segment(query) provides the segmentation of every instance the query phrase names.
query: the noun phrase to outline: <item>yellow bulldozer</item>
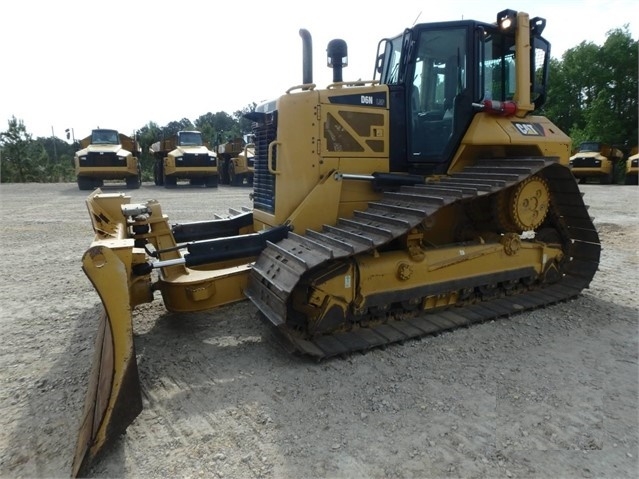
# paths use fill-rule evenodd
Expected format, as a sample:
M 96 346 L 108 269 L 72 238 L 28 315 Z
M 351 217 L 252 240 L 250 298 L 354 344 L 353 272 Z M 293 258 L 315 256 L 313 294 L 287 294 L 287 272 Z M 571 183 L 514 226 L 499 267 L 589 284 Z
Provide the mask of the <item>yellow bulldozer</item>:
M 142 408 L 133 334 L 133 308 L 153 299 L 153 291 L 160 291 L 167 310 L 178 312 L 200 311 L 249 298 L 289 351 L 319 360 L 362 351 L 561 302 L 579 296 L 598 270 L 601 243 L 568 162 L 572 141 L 547 118 L 533 114 L 545 102 L 550 44 L 542 36 L 546 20 L 505 9 L 490 23 L 470 20 L 417 24 L 379 42 L 372 81 L 344 81 L 343 69 L 347 64 L 347 43 L 339 38 L 328 43 L 328 64 L 333 70 L 332 83 L 320 90 L 313 81 L 311 34 L 302 28 L 303 82 L 248 114 L 256 141 L 252 210 L 231 210 L 227 218 L 170 225 L 157 200 L 132 205 L 128 195 L 95 191 L 86 199 L 96 237 L 82 259 L 83 269 L 99 294 L 105 310 L 98 328 L 95 361 L 73 465 L 73 475 L 81 474 L 105 445 L 123 433 Z

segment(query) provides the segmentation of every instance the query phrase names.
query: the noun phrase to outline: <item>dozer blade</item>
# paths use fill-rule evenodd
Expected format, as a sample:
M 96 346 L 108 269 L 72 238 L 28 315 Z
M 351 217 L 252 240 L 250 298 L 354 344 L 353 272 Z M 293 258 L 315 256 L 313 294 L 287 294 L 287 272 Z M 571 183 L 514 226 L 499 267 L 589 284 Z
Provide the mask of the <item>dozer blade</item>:
M 92 462 L 106 446 L 124 432 L 142 410 L 142 404 L 133 336 L 132 310 L 135 306 L 153 301 L 153 291 L 160 291 L 168 311 L 200 311 L 245 299 L 243 293 L 252 262 L 268 241 L 275 241 L 286 235 L 288 226 L 257 233 L 252 232 L 252 214 L 236 214 L 232 218 L 170 226 L 157 201 L 151 200 L 143 204 L 130 205 L 130 197 L 122 194 L 106 194 L 97 189 L 86 201 L 95 234 L 94 241 L 82 258 L 83 270 L 92 283 L 104 306 L 104 314 L 100 322 L 92 371 L 72 469 L 73 477 L 86 472 Z M 181 242 L 180 246 L 175 241 L 174 230 Z M 182 256 L 182 248 L 189 252 Z
M 127 270 L 124 263 L 113 250 L 106 246 L 94 245 L 83 256 L 83 268 L 100 296 L 104 307 L 104 312 L 100 320 L 88 392 L 86 397 L 83 417 L 79 432 L 72 470 L 73 477 L 85 474 L 90 463 L 110 442 L 124 432 L 128 426 L 142 410 L 142 401 L 134 346 L 130 296 Z

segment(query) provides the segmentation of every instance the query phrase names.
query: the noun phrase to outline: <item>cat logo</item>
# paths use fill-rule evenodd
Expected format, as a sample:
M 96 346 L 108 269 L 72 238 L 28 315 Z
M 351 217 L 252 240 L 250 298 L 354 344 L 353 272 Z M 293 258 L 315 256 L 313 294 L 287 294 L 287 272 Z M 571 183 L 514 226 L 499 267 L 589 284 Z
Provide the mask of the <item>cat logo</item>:
M 520 133 L 525 136 L 545 136 L 543 128 L 539 125 L 535 123 L 512 122 L 518 131 Z

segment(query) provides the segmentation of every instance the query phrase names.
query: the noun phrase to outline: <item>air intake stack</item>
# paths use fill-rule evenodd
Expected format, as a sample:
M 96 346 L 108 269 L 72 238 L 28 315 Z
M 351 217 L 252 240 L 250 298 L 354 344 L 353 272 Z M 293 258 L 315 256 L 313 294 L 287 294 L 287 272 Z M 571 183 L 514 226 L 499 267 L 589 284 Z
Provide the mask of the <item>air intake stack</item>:
M 338 83 L 343 82 L 343 67 L 348 66 L 347 55 L 347 45 L 345 41 L 340 39 L 335 39 L 330 41 L 327 47 L 327 66 L 333 69 L 333 82 Z

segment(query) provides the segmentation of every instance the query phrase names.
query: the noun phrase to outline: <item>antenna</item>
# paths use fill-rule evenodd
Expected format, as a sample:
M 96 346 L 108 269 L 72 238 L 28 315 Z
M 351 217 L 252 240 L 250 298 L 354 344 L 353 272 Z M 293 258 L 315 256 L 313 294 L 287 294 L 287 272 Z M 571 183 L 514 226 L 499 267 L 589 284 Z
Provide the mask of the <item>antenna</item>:
M 421 15 L 422 13 L 422 12 L 421 10 L 415 19 L 413 23 L 413 27 L 417 22 L 417 21 Z

